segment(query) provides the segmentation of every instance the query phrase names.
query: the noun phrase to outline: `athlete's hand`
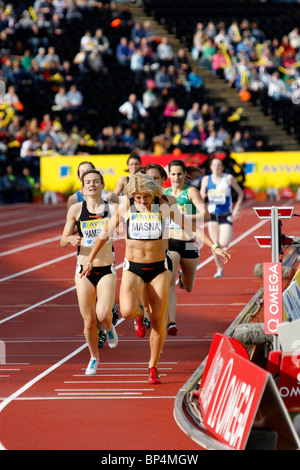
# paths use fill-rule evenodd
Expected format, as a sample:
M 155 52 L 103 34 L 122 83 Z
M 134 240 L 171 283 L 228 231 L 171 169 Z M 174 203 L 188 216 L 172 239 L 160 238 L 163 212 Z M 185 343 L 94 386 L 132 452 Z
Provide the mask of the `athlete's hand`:
M 215 253 L 218 255 L 222 256 L 223 258 L 223 260 L 224 264 L 228 262 L 231 259 L 231 255 L 227 252 L 221 248 L 219 247 L 215 249 Z
M 73 246 L 75 247 L 79 245 L 81 241 L 81 237 L 77 234 L 73 234 L 75 235 L 70 235 L 68 238 L 68 242 Z
M 80 278 L 82 278 L 83 276 L 87 276 L 89 275 L 91 271 L 93 266 L 92 262 L 87 262 L 89 263 L 85 263 L 83 266 L 82 273 L 81 271 Z

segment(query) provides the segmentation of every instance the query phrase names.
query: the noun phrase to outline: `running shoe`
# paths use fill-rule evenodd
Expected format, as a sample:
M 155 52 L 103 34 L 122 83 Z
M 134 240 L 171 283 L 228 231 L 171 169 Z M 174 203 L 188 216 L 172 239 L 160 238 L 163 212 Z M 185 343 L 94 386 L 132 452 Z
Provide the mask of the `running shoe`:
M 118 336 L 114 327 L 113 325 L 111 330 L 107 330 L 107 341 L 110 348 L 114 348 L 117 347 L 118 341 Z
M 179 274 L 178 272 L 179 276 L 178 283 L 178 287 L 183 290 L 185 289 L 182 283 L 181 276 L 182 278 L 182 270 L 179 270 Z
M 178 332 L 178 331 L 177 327 L 176 322 L 170 322 L 167 326 L 167 331 L 168 335 L 172 336 L 176 336 Z
M 215 275 L 214 274 L 214 278 L 222 278 L 223 276 L 223 271 L 222 269 L 218 269 Z
M 88 366 L 85 372 L 85 375 L 96 375 L 97 371 L 98 363 L 99 365 L 99 360 L 95 359 L 96 358 L 91 358 L 89 362 Z
M 149 368 L 149 383 L 152 384 L 161 384 L 161 380 L 157 369 L 156 367 L 153 367 Z
M 150 329 L 151 325 L 150 320 L 145 317 L 144 316 L 144 320 L 143 320 L 146 327 L 146 329 Z
M 114 303 L 114 305 L 112 309 L 113 316 L 112 321 L 113 325 L 115 326 L 118 320 L 119 312 L 117 307 Z
M 142 317 L 135 317 L 134 320 L 134 328 L 137 335 L 138 336 L 141 338 L 142 338 L 145 336 L 146 332 L 146 326 L 144 321 L 145 319 L 144 314 L 144 310 L 142 306 L 140 304 L 140 308 L 141 308 L 143 313 Z
M 105 332 L 104 332 L 100 330 L 98 333 L 98 348 L 103 348 L 103 346 L 106 341 L 106 336 Z

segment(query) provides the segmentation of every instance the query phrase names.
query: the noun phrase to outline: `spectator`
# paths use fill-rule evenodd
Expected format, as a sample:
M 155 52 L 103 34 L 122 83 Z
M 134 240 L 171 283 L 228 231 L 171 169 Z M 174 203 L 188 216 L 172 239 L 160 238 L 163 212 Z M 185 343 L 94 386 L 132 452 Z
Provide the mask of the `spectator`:
M 130 68 L 133 73 L 134 73 L 137 80 L 141 80 L 143 78 L 144 74 L 144 55 L 142 50 L 140 49 L 136 49 L 133 53 L 130 60 Z
M 7 103 L 11 104 L 17 111 L 23 111 L 24 107 L 20 100 L 19 96 L 17 95 L 16 90 L 14 86 L 9 86 L 9 87 L 6 94 L 4 96 L 4 102 Z
M 214 54 L 216 53 L 216 49 L 214 45 L 212 39 L 208 38 L 203 47 L 202 54 L 199 61 L 200 65 L 201 65 L 211 70 L 211 66 Z
M 278 72 L 274 72 L 270 77 L 270 81 L 268 85 L 268 96 L 272 98 L 276 101 L 277 101 L 283 98 L 287 98 L 288 96 L 285 86 L 285 85 Z
M 128 44 L 128 40 L 126 37 L 122 37 L 119 43 L 116 48 L 116 58 L 120 65 L 129 65 L 130 63 L 132 52 Z
M 112 51 L 110 47 L 110 43 L 107 36 L 105 36 L 102 29 L 101 28 L 97 28 L 95 32 L 94 41 L 94 46 L 102 56 L 108 55 L 112 55 Z
M 300 38 L 299 27 L 295 27 L 288 35 L 288 40 L 293 50 L 299 49 L 300 47 Z
M 30 163 L 34 162 L 34 158 L 38 156 L 41 145 L 36 134 L 32 134 L 22 143 L 20 151 L 20 157 L 22 158 L 29 163 Z
M 87 63 L 88 65 L 93 72 L 98 73 L 105 70 L 104 68 L 102 55 L 100 53 L 97 49 L 93 49 L 89 55 L 88 54 Z
M 69 110 L 77 110 L 81 108 L 83 103 L 83 96 L 80 90 L 78 90 L 76 85 L 74 83 L 66 94 L 66 97 L 67 103 L 66 108 Z
M 200 58 L 202 54 L 205 38 L 206 34 L 204 32 L 204 28 L 203 23 L 199 22 L 196 25 L 196 30 L 193 35 L 193 42 L 192 51 L 191 51 L 193 59 L 196 60 Z
M 54 46 L 49 46 L 48 51 L 44 59 L 40 65 L 41 67 L 45 69 L 49 69 L 54 63 L 57 68 L 62 64 L 59 57 L 58 54 L 56 54 Z
M 84 35 L 81 37 L 80 42 L 80 49 L 86 52 L 88 52 L 92 51 L 95 45 L 93 40 L 92 35 L 90 30 L 86 30 Z
M 158 71 L 155 74 L 154 78 L 156 85 L 159 90 L 162 90 L 166 88 L 170 88 L 171 84 L 171 79 L 169 74 L 165 65 L 162 65 Z
M 134 43 L 136 47 L 139 47 L 143 38 L 146 38 L 146 33 L 144 29 L 142 24 L 138 21 L 136 21 L 133 26 L 131 30 L 131 39 Z
M 200 109 L 200 105 L 199 102 L 195 102 L 191 105 L 193 106 L 187 111 L 185 120 L 185 124 L 187 124 L 190 128 L 194 128 L 199 120 L 203 120 L 203 117 Z
M 128 96 L 128 100 L 123 103 L 119 108 L 119 112 L 125 117 L 125 124 L 130 125 L 134 124 L 139 125 L 143 119 L 147 117 L 148 113 L 143 106 L 140 100 L 138 100 L 136 94 L 132 93 Z
M 155 93 L 156 84 L 154 80 L 150 79 L 146 81 L 146 89 L 143 94 L 142 98 L 142 102 L 145 109 L 147 110 L 151 109 L 156 108 L 160 105 L 160 101 L 158 96 L 156 92 Z
M 133 147 L 137 153 L 138 152 L 141 156 L 141 154 L 149 152 L 151 147 L 149 139 L 147 137 L 145 132 L 141 130 L 140 130 L 136 139 L 134 140 Z
M 205 147 L 208 154 L 209 153 L 210 154 L 216 152 L 217 150 L 221 150 L 224 146 L 224 145 L 223 141 L 219 138 L 218 138 L 215 130 L 214 129 L 210 131 L 209 135 L 206 140 L 204 144 Z
M 197 72 L 197 71 L 196 67 L 193 67 L 191 71 L 189 73 L 187 78 L 191 88 L 198 89 L 202 87 L 203 87 L 203 82 L 200 75 Z
M 60 111 L 66 109 L 67 109 L 67 105 L 68 101 L 66 94 L 66 89 L 64 86 L 60 86 L 58 90 L 54 97 L 54 105 L 52 106 L 52 110 L 56 111 Z
M 171 46 L 168 42 L 168 38 L 164 35 L 161 39 L 161 41 L 158 45 L 156 49 L 156 55 L 159 62 L 164 65 L 170 65 L 173 61 L 173 50 Z
M 218 75 L 223 76 L 223 71 L 225 68 L 227 64 L 226 58 L 223 52 L 219 47 L 216 52 L 213 56 L 212 61 L 212 72 Z
M 5 204 L 11 204 L 15 203 L 22 202 L 22 194 L 20 184 L 17 177 L 14 172 L 12 165 L 8 165 L 6 168 L 6 174 L 2 177 L 3 195 L 3 200 Z

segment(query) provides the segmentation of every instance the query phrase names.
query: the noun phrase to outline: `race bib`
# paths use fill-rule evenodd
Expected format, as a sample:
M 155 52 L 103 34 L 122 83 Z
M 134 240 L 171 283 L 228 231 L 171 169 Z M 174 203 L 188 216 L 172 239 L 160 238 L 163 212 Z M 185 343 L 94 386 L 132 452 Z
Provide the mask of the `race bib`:
M 104 228 L 107 224 L 109 220 L 108 218 L 100 218 L 98 219 L 94 219 L 87 221 L 81 221 L 81 229 L 83 237 L 82 244 L 83 246 L 90 247 L 94 245 L 99 235 Z
M 162 234 L 162 218 L 161 213 L 147 213 L 131 213 L 129 216 L 129 234 L 131 239 L 141 240 L 160 239 Z
M 208 198 L 209 202 L 216 204 L 223 205 L 226 203 L 226 190 L 224 189 L 210 189 L 208 192 Z

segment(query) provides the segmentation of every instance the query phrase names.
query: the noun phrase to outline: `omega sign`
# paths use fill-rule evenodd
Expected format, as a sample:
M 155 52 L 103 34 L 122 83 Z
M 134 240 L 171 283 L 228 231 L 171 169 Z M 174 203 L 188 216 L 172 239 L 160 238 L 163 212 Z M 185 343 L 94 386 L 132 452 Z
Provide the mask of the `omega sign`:
M 282 267 L 281 263 L 264 263 L 263 267 L 264 271 L 263 273 L 264 281 L 264 330 L 266 334 L 278 335 L 277 328 L 278 324 L 282 323 L 283 319 L 282 308 Z
M 213 434 L 217 437 L 219 441 L 233 449 L 239 450 L 244 448 L 251 428 L 266 381 L 266 372 L 250 362 L 249 357 L 247 359 L 238 353 L 225 335 L 222 336 L 221 341 L 216 334 L 209 355 L 209 359 L 206 365 L 205 372 L 201 384 L 201 392 L 199 398 L 200 405 L 205 427 Z

